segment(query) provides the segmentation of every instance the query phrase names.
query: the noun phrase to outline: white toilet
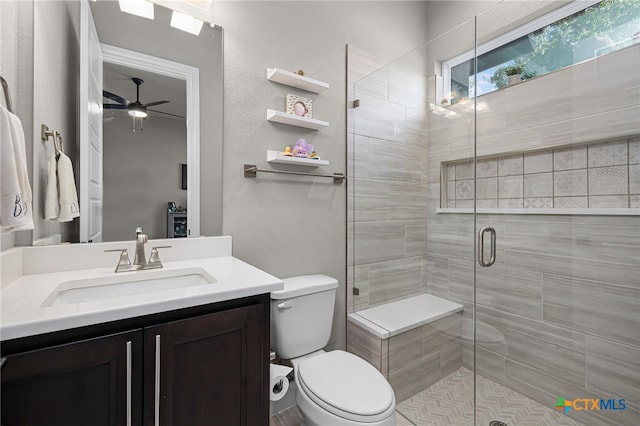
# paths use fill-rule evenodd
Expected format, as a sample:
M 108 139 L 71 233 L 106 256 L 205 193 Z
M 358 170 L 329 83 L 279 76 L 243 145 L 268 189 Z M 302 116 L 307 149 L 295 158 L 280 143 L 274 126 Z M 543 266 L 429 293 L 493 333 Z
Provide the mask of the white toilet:
M 294 368 L 298 390 L 296 399 L 307 426 L 396 426 L 395 407 L 396 403 L 393 389 L 381 373 L 366 361 L 350 353 L 339 350 L 328 352 L 322 350 L 330 338 L 336 290 L 338 283 L 335 279 L 324 275 L 309 275 L 284 279 L 284 289 L 271 293 L 271 346 L 281 358 L 290 360 Z

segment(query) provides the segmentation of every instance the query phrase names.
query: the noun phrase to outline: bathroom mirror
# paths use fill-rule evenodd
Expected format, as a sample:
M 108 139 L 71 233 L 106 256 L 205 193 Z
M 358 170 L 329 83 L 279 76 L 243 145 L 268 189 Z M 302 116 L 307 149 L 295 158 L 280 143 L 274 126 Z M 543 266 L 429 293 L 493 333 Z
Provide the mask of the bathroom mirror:
M 113 136 L 115 125 L 121 126 L 116 134 L 120 150 L 115 155 L 111 145 L 103 147 L 104 161 L 102 165 L 105 191 L 111 186 L 111 199 L 117 203 L 93 213 L 98 217 L 103 216 L 104 241 L 129 240 L 134 234 L 136 226 L 143 226 L 151 238 L 166 238 L 169 234 L 168 202 L 187 208 L 187 191 L 182 189 L 182 165 L 191 161 L 199 162 L 191 169 L 199 171 L 200 189 L 195 195 L 201 207 L 190 215 L 199 221 L 199 235 L 219 235 L 221 231 L 221 201 L 223 36 L 222 28 L 205 24 L 198 36 L 170 27 L 171 10 L 155 4 L 153 20 L 121 12 L 117 1 L 88 1 L 100 44 L 129 52 L 127 65 L 106 58 L 104 66 L 104 89 L 133 102 L 137 98 L 135 78 L 146 81 L 139 86 L 140 101 L 147 102 L 170 100 L 168 104 L 149 107 L 161 112 L 151 112 L 146 120 L 136 120 L 134 133 L 134 120 L 124 111 L 104 109 L 104 143 L 109 143 L 107 132 Z M 148 58 L 155 58 L 197 70 L 199 87 L 197 92 L 190 91 L 186 80 L 172 82 L 172 76 L 149 74 L 149 69 L 142 66 Z M 172 107 L 194 101 L 200 115 L 198 149 L 187 158 L 187 137 L 178 136 L 172 131 L 165 131 L 167 123 L 185 127 L 190 121 L 188 114 Z M 82 241 L 78 218 L 71 226 L 73 230 L 64 230 L 65 223 L 58 228 L 53 224 L 37 221 L 33 244 Z M 55 2 L 59 7 L 67 8 L 72 17 L 66 31 L 78 34 L 78 49 L 81 30 L 80 11 L 72 2 Z M 79 195 L 87 181 L 81 174 L 80 141 L 72 152 Z M 38 24 L 38 9 L 41 2 L 35 1 L 34 55 L 38 55 L 38 40 L 45 37 L 43 26 Z M 150 186 L 159 182 L 163 185 L 176 187 L 150 202 Z M 138 145 L 141 134 L 156 143 L 149 149 L 142 149 Z M 38 72 L 37 58 L 34 86 L 38 87 L 38 80 L 51 78 L 45 73 Z M 82 61 L 82 54 L 66 55 L 70 61 Z M 34 197 L 39 197 L 45 185 L 36 185 Z M 43 206 L 36 202 L 34 206 L 35 214 L 40 215 Z M 78 140 L 82 139 L 81 123 L 77 119 Z M 128 189 L 121 194 L 113 194 L 113 187 Z M 174 95 L 175 85 L 183 87 L 182 94 Z M 43 160 L 37 158 L 40 153 L 35 151 L 34 165 Z M 66 64 L 67 69 L 81 68 L 75 64 Z M 118 103 L 103 97 L 101 103 Z M 34 126 L 40 120 L 34 115 Z M 82 106 L 78 101 L 77 106 L 78 113 Z M 50 237 L 61 233 L 61 238 Z M 124 173 L 125 162 L 129 171 Z M 39 102 L 36 92 L 34 102 Z M 70 48 L 61 45 L 61 50 Z M 49 108 L 57 107 L 50 103 Z

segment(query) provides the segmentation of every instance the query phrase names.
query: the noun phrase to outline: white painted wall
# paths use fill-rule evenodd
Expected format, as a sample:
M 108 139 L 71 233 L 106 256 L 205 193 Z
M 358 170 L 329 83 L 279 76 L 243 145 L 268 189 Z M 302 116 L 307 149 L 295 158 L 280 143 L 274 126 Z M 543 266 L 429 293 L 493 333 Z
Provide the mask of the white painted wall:
M 346 44 L 353 44 L 388 61 L 424 42 L 427 17 L 426 2 L 318 2 L 214 2 L 210 18 L 225 29 L 224 139 L 223 212 L 223 233 L 234 237 L 234 255 L 280 277 L 317 273 L 323 273 L 337 278 L 340 282 L 335 313 L 333 333 L 329 347 L 345 347 L 346 279 L 346 184 L 335 185 L 328 179 L 270 176 L 260 175 L 255 179 L 243 178 L 242 165 L 248 163 L 267 168 L 266 151 L 292 145 L 300 136 L 312 143 L 322 158 L 330 161 L 330 166 L 319 168 L 320 172 L 346 172 Z M 316 132 L 268 123 L 265 119 L 267 108 L 284 109 L 284 97 L 288 92 L 312 98 L 314 117 L 330 122 L 329 128 Z M 331 88 L 318 96 L 266 81 L 266 67 L 277 67 L 294 71 L 302 68 L 307 75 L 329 83 Z

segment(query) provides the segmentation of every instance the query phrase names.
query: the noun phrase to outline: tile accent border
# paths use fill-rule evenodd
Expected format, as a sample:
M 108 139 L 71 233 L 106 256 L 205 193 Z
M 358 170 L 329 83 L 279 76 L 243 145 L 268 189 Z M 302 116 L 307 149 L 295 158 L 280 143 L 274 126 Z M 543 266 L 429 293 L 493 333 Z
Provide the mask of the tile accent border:
M 640 215 L 638 200 L 640 196 L 640 162 L 637 153 L 640 149 L 640 138 L 632 138 L 579 145 L 561 146 L 514 154 L 510 153 L 476 160 L 477 178 L 475 182 L 476 206 L 479 212 L 519 214 L 615 214 Z M 453 212 L 464 213 L 473 208 L 474 189 L 473 163 L 466 159 L 441 163 L 441 182 L 446 182 L 441 188 L 441 207 L 439 213 Z

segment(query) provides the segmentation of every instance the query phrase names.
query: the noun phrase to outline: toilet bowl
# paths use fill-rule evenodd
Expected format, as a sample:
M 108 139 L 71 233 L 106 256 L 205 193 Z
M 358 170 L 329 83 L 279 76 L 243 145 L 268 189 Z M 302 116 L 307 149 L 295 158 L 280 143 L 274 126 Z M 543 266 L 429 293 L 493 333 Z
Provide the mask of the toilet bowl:
M 336 350 L 335 351 L 316 353 L 300 361 L 293 359 L 298 387 L 296 400 L 308 426 L 317 425 L 353 426 L 357 425 L 382 426 L 391 426 L 396 424 L 395 411 L 395 398 L 392 388 L 382 374 L 366 361 L 348 352 Z
M 326 352 L 321 349 L 328 343 L 331 329 L 336 288 L 338 284 L 335 279 L 322 275 L 309 275 L 284 279 L 284 289 L 271 294 L 271 311 L 272 347 L 280 357 L 290 360 L 293 366 L 298 389 L 296 400 L 306 426 L 392 426 L 396 424 L 395 407 L 396 403 L 393 389 L 381 373 L 365 360 L 342 350 Z

